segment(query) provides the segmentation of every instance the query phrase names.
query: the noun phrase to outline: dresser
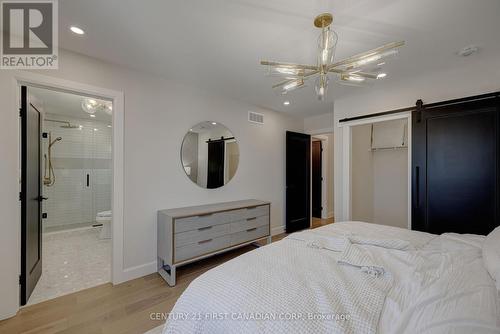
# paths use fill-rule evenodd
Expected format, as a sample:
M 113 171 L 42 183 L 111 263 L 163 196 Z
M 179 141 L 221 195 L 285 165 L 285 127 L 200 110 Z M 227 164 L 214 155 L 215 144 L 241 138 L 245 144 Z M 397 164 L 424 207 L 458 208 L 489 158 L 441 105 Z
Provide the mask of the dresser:
M 270 227 L 270 202 L 251 199 L 245 200 L 171 209 L 158 211 L 158 220 L 157 224 L 158 238 L 157 248 L 158 256 L 158 271 L 171 287 L 176 284 L 176 267 L 233 249 L 247 245 L 261 239 L 267 238 L 269 244 L 271 240 Z

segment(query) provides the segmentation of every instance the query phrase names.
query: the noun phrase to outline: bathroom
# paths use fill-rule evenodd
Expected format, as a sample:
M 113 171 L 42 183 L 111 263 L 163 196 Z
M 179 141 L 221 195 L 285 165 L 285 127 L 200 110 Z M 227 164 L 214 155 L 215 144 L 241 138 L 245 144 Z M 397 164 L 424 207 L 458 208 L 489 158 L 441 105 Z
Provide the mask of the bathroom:
M 40 170 L 42 189 L 42 274 L 27 303 L 33 304 L 91 287 L 111 282 L 111 233 L 112 149 L 112 106 L 111 102 L 91 97 L 41 88 L 29 87 L 29 104 L 41 114 Z

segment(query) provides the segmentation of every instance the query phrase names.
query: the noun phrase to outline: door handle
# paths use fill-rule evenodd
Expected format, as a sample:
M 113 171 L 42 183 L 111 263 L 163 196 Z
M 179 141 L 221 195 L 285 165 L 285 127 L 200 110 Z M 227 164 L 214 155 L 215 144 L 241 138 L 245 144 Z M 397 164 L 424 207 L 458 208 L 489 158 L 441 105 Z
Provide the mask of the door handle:
M 40 196 L 36 199 L 40 202 L 41 202 L 45 200 L 46 200 L 50 199 L 48 197 Z
M 419 166 L 416 166 L 415 169 L 415 184 L 416 182 L 415 189 L 415 195 L 416 199 L 415 200 L 415 207 L 417 210 L 420 206 L 420 177 L 419 173 L 420 169 Z

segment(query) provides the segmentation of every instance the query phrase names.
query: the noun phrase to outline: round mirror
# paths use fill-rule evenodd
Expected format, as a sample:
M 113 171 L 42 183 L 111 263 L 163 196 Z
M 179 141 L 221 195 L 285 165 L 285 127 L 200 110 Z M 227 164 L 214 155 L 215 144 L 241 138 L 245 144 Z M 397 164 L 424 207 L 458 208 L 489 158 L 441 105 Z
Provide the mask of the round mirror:
M 201 187 L 211 189 L 219 188 L 229 182 L 235 174 L 239 163 L 239 147 L 236 139 L 228 128 L 218 122 L 207 121 L 198 124 L 192 127 L 186 134 L 183 140 L 181 151 L 181 162 L 186 175 L 195 183 Z

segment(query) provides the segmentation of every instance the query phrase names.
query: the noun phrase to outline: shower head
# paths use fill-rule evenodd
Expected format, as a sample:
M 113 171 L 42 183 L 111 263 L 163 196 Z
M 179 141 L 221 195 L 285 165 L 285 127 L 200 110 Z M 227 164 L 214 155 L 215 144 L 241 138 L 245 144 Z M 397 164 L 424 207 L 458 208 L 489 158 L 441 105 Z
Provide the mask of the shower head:
M 45 121 L 59 123 L 60 123 L 64 124 L 60 126 L 60 128 L 71 129 L 78 129 L 81 127 L 78 125 L 74 125 L 67 121 L 55 120 L 49 119 L 45 119 Z
M 49 143 L 49 148 L 50 148 L 57 142 L 61 141 L 62 139 L 62 137 L 57 137 L 57 138 L 53 140 L 53 141 Z
M 74 129 L 81 128 L 77 125 L 74 125 L 70 123 L 68 123 L 68 124 L 60 126 L 61 128 L 70 129 Z

